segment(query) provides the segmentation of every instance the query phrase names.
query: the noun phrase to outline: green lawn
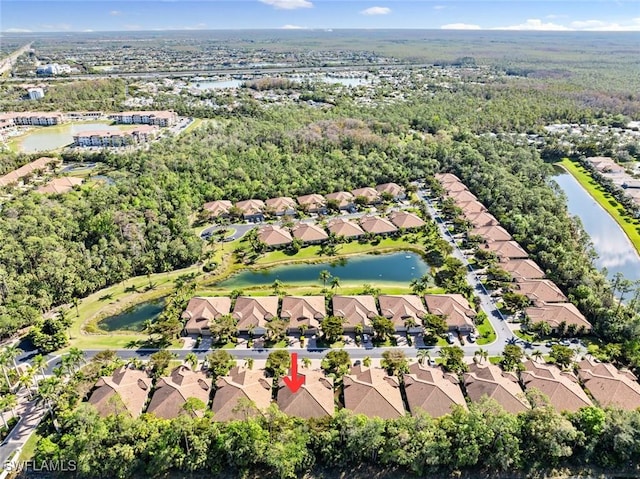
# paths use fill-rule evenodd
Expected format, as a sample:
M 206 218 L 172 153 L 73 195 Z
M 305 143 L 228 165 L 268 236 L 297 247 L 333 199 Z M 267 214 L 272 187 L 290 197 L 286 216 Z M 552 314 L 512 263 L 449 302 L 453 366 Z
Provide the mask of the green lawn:
M 538 340 L 537 336 L 534 335 L 529 333 L 525 333 L 520 330 L 517 329 L 513 331 L 516 336 L 526 341 L 533 342 L 539 341 Z
M 477 340 L 477 345 L 485 345 L 494 342 L 496 339 L 496 335 L 494 329 L 493 329 L 489 320 L 485 319 L 486 320 L 482 324 L 478 326 L 478 330 L 479 336 Z M 486 338 L 482 336 L 487 332 L 490 334 Z
M 574 177 L 585 189 L 614 219 L 623 230 L 633 244 L 636 250 L 640 253 L 640 221 L 634 219 L 628 214 L 623 206 L 618 202 L 597 183 L 586 169 L 577 163 L 566 158 L 558 164 Z

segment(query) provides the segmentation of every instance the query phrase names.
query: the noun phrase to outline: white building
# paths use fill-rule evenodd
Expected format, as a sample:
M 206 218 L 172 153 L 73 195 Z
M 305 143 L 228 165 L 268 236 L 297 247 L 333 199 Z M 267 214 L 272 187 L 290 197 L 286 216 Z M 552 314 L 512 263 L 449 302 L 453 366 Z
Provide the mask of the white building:
M 66 64 L 59 64 L 55 63 L 53 64 L 49 64 L 38 66 L 36 69 L 36 74 L 38 75 L 53 76 L 67 73 L 71 73 L 72 70 L 70 66 Z
M 38 100 L 44 98 L 44 90 L 41 88 L 29 88 L 28 91 L 29 99 L 32 100 Z

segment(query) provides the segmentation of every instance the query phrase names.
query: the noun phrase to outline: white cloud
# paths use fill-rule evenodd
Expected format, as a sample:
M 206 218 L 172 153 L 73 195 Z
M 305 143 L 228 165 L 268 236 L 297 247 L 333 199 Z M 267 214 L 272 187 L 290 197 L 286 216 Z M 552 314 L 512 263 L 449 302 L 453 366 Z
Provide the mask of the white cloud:
M 446 24 L 439 27 L 442 29 L 459 30 L 478 30 L 482 28 L 479 25 L 462 23 L 454 23 L 450 24 Z
M 550 31 L 566 31 L 571 29 L 567 27 L 562 25 L 551 23 L 545 23 L 539 19 L 527 19 L 524 23 L 516 25 L 501 27 L 496 27 L 492 29 L 499 30 L 511 30 Z
M 277 9 L 288 10 L 292 10 L 302 8 L 309 8 L 313 7 L 313 2 L 306 0 L 258 0 L 261 2 L 268 5 L 272 6 Z
M 361 11 L 360 13 L 364 15 L 370 15 L 368 16 L 379 15 L 385 15 L 391 13 L 391 9 L 387 7 L 373 6 L 375 7 L 370 7 Z
M 4 29 L 4 33 L 28 33 L 32 32 L 32 30 L 21 28 L 9 28 L 5 30 Z
M 640 31 L 640 17 L 631 19 L 631 21 L 623 24 L 612 22 L 606 22 L 599 20 L 594 20 L 574 21 L 570 23 L 570 27 L 577 30 L 592 31 Z
M 287 30 L 301 30 L 308 29 L 308 27 L 296 25 L 288 24 L 281 26 L 280 29 Z
M 436 5 L 432 8 L 435 10 L 442 10 L 446 8 L 446 6 L 444 5 Z
M 109 12 L 110 16 L 118 16 L 122 15 L 122 12 L 118 10 L 112 10 Z

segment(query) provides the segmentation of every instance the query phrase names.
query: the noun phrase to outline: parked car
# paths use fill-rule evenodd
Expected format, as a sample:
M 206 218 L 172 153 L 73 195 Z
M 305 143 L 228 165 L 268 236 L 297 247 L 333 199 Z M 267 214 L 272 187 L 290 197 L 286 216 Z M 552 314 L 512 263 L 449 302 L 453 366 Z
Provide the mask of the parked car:
M 446 341 L 450 344 L 453 344 L 455 339 L 454 335 L 452 333 L 448 333 L 446 337 Z
M 477 339 L 477 335 L 473 332 L 468 335 L 468 341 L 472 343 L 474 343 Z
M 563 346 L 570 346 L 570 344 L 571 344 L 569 340 L 565 339 L 562 340 L 558 343 Z

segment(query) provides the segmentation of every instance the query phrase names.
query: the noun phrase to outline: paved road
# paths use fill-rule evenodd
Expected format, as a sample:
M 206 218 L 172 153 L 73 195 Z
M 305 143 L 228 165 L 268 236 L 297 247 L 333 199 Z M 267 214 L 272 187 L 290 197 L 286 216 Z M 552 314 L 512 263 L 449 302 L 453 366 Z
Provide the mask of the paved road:
M 200 238 L 207 239 L 211 235 L 217 230 L 222 229 L 235 229 L 234 234 L 226 238 L 228 241 L 235 240 L 241 238 L 245 234 L 252 229 L 258 225 L 251 223 L 236 223 L 238 224 L 224 225 L 215 225 L 205 228 L 200 234 Z
M 20 416 L 20 420 L 0 447 L 0 469 L 13 456 L 16 451 L 20 451 L 42 420 L 46 413 L 45 407 L 34 399 L 29 401 L 28 399 L 24 402 L 21 401 L 16 409 L 16 413 Z

